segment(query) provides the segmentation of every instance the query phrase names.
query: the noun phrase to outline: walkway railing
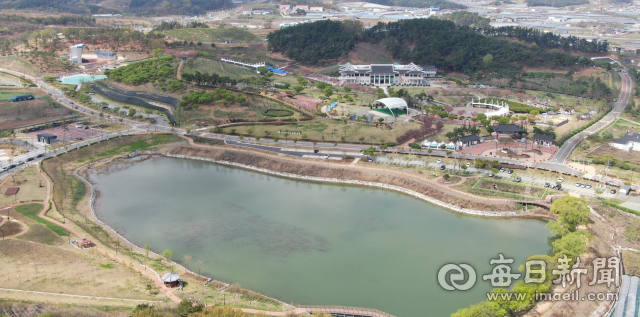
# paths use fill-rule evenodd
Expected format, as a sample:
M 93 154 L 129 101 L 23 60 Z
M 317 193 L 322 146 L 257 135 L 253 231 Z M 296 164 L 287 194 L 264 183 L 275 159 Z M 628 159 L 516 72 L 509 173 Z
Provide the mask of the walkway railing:
M 378 317 L 395 317 L 395 316 L 376 309 L 365 308 L 357 307 L 341 306 L 333 305 L 299 305 L 298 308 L 306 309 L 310 314 L 314 311 L 320 311 L 324 313 L 335 314 L 340 314 L 357 316 Z

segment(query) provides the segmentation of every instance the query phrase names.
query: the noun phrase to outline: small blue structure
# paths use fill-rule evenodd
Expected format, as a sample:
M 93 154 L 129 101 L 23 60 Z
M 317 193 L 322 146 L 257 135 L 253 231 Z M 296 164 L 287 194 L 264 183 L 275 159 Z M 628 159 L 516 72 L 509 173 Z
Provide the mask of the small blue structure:
M 16 102 L 28 100 L 32 100 L 34 99 L 33 95 L 25 95 L 21 96 L 17 96 L 8 98 L 8 101 L 11 102 Z
M 277 75 L 284 76 L 288 75 L 287 74 L 287 72 L 270 66 L 267 66 L 266 69 L 272 72 Z
M 99 59 L 107 59 L 111 60 L 116 58 L 116 53 L 112 53 L 98 52 L 94 52 Z

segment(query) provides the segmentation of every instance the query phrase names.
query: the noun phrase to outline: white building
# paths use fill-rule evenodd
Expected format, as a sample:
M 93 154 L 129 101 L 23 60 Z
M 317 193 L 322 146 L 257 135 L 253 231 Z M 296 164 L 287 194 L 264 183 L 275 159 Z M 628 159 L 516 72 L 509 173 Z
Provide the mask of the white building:
M 77 64 L 82 64 L 82 56 L 84 44 L 77 44 L 75 45 L 70 47 L 70 55 L 69 60 Z
M 626 135 L 608 144 L 615 148 L 627 151 L 640 151 L 640 134 L 628 132 Z
M 324 10 L 324 8 L 320 6 L 312 6 L 308 9 L 310 9 L 310 12 L 323 12 Z
M 436 73 L 436 68 L 434 65 L 420 66 L 411 63 L 407 65 L 390 64 L 355 65 L 348 63 L 340 66 L 339 71 L 340 75 L 339 80 L 349 83 L 364 84 L 399 85 L 427 84 L 426 78 L 435 77 Z

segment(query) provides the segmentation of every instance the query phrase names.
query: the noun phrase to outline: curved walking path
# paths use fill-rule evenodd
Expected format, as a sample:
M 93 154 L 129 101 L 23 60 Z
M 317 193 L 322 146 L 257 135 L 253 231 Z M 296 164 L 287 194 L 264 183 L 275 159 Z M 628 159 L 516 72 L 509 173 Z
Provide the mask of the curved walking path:
M 175 302 L 181 302 L 181 299 L 172 293 L 171 293 L 169 289 L 165 287 L 163 282 L 158 279 L 153 273 L 137 267 L 133 265 L 133 261 L 128 262 L 123 258 L 117 255 L 114 255 L 97 246 L 93 248 L 102 253 L 119 262 L 124 263 L 143 275 L 153 280 L 156 285 L 162 293 L 163 293 L 170 299 Z M 40 174 L 46 181 L 46 197 L 43 203 L 43 207 L 38 216 L 64 228 L 75 235 L 80 239 L 85 238 L 85 235 L 82 234 L 77 230 L 68 224 L 60 222 L 45 215 L 45 214 L 49 209 L 51 197 L 51 182 L 47 175 L 42 171 L 38 163 L 37 169 Z
M 29 227 L 29 226 L 25 224 L 25 223 L 14 218 L 15 219 L 8 220 L 8 217 L 2 217 L 2 221 L 0 221 L 0 227 L 9 221 L 14 222 L 15 222 L 21 225 L 22 229 L 22 231 L 16 234 L 4 236 L 4 239 L 8 239 L 20 236 L 20 235 L 24 234 L 28 231 Z

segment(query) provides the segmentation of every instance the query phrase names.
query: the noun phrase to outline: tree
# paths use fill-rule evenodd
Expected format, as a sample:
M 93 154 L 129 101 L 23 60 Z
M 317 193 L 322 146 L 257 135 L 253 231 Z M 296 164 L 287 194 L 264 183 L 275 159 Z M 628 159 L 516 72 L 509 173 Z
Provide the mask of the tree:
M 160 57 L 164 53 L 162 49 L 158 48 L 154 49 L 153 50 L 153 57 L 155 58 Z
M 198 313 L 202 311 L 204 307 L 205 306 L 201 304 L 195 305 L 193 304 L 195 303 L 189 300 L 183 300 L 178 304 L 177 311 L 178 316 L 182 317 L 186 317 L 194 313 Z
M 558 222 L 570 232 L 575 232 L 578 225 L 588 223 L 589 219 L 590 211 L 588 203 L 585 199 L 567 196 L 554 200 L 551 210 L 552 213 L 558 214 Z
M 304 88 L 302 85 L 296 85 L 294 86 L 293 87 L 293 88 L 296 92 L 298 94 L 305 89 Z
M 188 271 L 188 265 L 191 260 L 192 260 L 192 256 L 188 254 L 186 254 L 185 256 L 184 254 L 185 267 Z
M 149 243 L 145 243 L 144 247 L 145 249 L 146 256 L 148 259 L 149 255 L 150 247 Z
M 170 261 L 174 255 L 173 251 L 169 250 L 171 249 L 167 249 L 163 251 L 162 256 L 168 260 Z
M 278 136 L 274 136 L 273 141 L 274 139 L 275 144 L 276 143 L 280 140 L 280 137 Z
M 494 58 L 493 59 L 493 55 L 489 54 L 486 54 L 483 58 L 483 63 L 485 67 L 485 68 L 489 69 L 492 66 Z
M 375 148 L 371 147 L 370 148 L 364 149 L 363 152 L 364 155 L 370 156 L 374 155 L 375 151 Z
M 263 66 L 259 66 L 257 70 L 263 75 L 267 74 L 269 72 L 267 68 Z
M 428 149 L 428 151 L 427 151 L 430 157 L 431 153 L 432 155 L 433 150 L 432 149 Z
M 198 268 L 198 273 L 200 276 L 200 273 L 204 263 L 200 260 L 198 260 L 198 262 L 197 260 L 195 264 Z
M 130 108 L 128 112 L 128 116 L 132 118 L 134 117 L 137 112 L 138 111 L 134 108 Z

